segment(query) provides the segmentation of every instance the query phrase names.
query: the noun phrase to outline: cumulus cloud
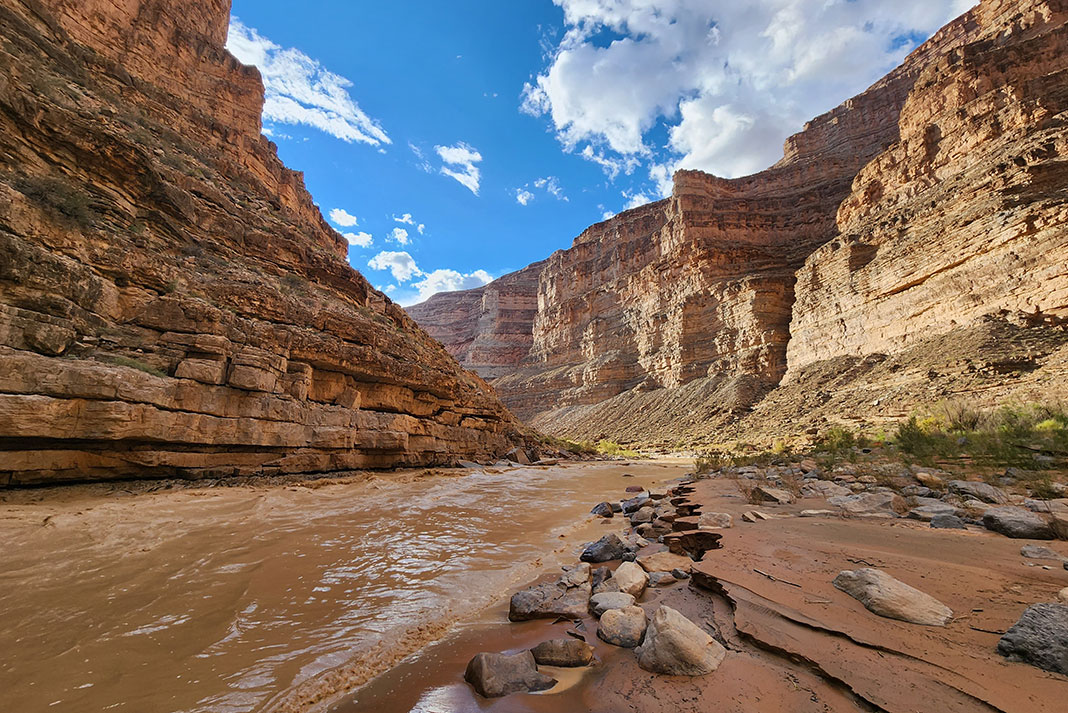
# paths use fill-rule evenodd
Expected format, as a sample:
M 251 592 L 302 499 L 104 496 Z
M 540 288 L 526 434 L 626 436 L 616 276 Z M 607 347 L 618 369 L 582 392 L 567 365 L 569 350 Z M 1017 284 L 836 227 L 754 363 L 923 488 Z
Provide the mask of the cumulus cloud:
M 366 248 L 372 246 L 373 238 L 371 234 L 364 232 L 360 232 L 356 233 L 352 232 L 347 232 L 342 234 L 345 238 L 350 246 Z
M 378 146 L 391 143 L 390 138 L 377 121 L 367 115 L 349 93 L 353 82 L 322 67 L 320 63 L 297 49 L 281 47 L 245 25 L 236 17 L 231 17 L 226 48 L 242 63 L 258 67 L 263 78 L 265 93 L 263 121 L 309 126 L 348 142 L 359 142 Z
M 410 243 L 408 230 L 400 228 L 394 228 L 386 239 L 391 242 L 395 242 L 401 245 L 406 245 Z
M 559 183 L 559 180 L 554 176 L 550 176 L 545 178 L 540 178 L 534 181 L 535 188 L 543 189 L 552 196 L 557 199 L 565 202 L 569 202 L 568 198 L 564 193 Z
M 415 225 L 412 214 L 406 213 L 401 216 L 393 216 L 393 220 L 398 223 L 410 225 Z
M 566 31 L 550 56 L 548 67 L 524 88 L 522 110 L 548 118 L 564 148 L 600 165 L 611 178 L 632 172 L 640 162 L 672 172 L 679 168 L 697 168 L 732 178 L 759 170 L 780 159 L 782 142 L 807 121 L 861 91 L 903 60 L 919 41 L 974 4 L 973 0 L 826 0 L 756 0 L 729 3 L 700 0 L 552 0 L 564 10 Z M 667 147 L 649 139 L 651 129 L 667 127 Z M 663 194 L 663 175 L 649 176 Z
M 336 208 L 329 211 L 329 219 L 335 224 L 342 227 L 352 227 L 357 225 L 358 221 L 357 217 L 350 214 L 344 209 Z
M 396 281 L 400 283 L 409 281 L 414 277 L 423 275 L 412 256 L 406 252 L 383 251 L 374 256 L 367 264 L 371 269 L 383 271 L 389 270 Z
M 466 274 L 450 269 L 438 269 L 424 275 L 424 279 L 410 284 L 418 293 L 411 298 L 411 303 L 424 301 L 434 294 L 442 292 L 471 289 L 484 285 L 492 281 L 492 276 L 484 270 L 478 270 Z
M 521 205 L 526 206 L 535 198 L 534 194 L 521 188 L 516 190 L 516 201 Z
M 477 196 L 480 188 L 480 168 L 476 165 L 482 161 L 482 156 L 477 150 L 462 141 L 452 146 L 434 146 L 444 165 L 440 169 L 441 173 L 456 180 L 466 187 Z
M 632 194 L 624 193 L 624 198 L 628 198 L 624 206 L 624 210 L 627 210 L 641 206 L 651 202 L 652 200 L 643 193 L 638 193 Z

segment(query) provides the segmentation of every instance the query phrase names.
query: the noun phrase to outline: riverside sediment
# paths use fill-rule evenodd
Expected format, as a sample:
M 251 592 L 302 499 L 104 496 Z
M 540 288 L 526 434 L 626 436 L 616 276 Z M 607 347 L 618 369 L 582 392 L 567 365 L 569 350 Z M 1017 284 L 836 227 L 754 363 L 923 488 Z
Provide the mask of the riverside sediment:
M 501 604 L 456 629 L 453 635 L 419 653 L 329 709 L 333 713 L 422 711 L 601 712 L 668 710 L 702 712 L 713 699 L 722 711 L 902 711 L 924 710 L 1029 712 L 1059 711 L 1068 678 L 1003 658 L 996 649 L 1000 638 L 1032 603 L 1055 602 L 1068 574 L 1059 561 L 1040 562 L 1022 555 L 1021 542 L 983 529 L 974 514 L 961 513 L 974 524 L 963 530 L 941 530 L 920 519 L 900 516 L 887 506 L 876 512 L 851 513 L 859 500 L 831 502 L 822 497 L 800 497 L 794 504 L 751 504 L 745 494 L 755 480 L 753 470 L 694 482 L 679 503 L 703 513 L 731 514 L 735 525 L 720 530 L 722 548 L 708 550 L 692 566 L 692 578 L 664 588 L 649 587 L 638 602 L 649 614 L 666 604 L 712 634 L 729 652 L 716 672 L 693 678 L 657 675 L 640 669 L 633 652 L 598 640 L 596 619 L 506 623 L 507 607 Z M 478 698 L 461 679 L 467 659 L 481 651 L 516 652 L 577 629 L 596 650 L 593 666 L 576 670 L 555 689 L 536 695 L 519 694 L 492 700 Z M 955 614 L 945 626 L 923 626 L 878 616 L 831 583 L 841 571 L 875 567 L 945 603 Z M 1054 553 L 1068 554 L 1068 544 L 1060 540 L 1049 545 Z M 639 557 L 666 547 L 652 544 L 638 552 Z M 855 489 L 876 491 L 883 486 L 854 484 Z M 686 518 L 675 527 L 689 527 Z

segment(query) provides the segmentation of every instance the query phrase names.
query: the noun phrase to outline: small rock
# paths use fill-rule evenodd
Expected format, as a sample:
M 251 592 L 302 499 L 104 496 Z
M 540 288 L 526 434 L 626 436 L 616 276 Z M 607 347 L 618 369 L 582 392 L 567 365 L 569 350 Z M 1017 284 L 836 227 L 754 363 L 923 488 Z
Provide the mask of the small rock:
M 482 696 L 488 698 L 499 697 L 519 692 L 530 692 L 546 690 L 556 685 L 557 681 L 538 672 L 534 656 L 529 650 L 517 654 L 479 653 L 469 662 L 463 678 Z
M 907 517 L 925 522 L 929 522 L 935 517 L 941 515 L 957 515 L 957 508 L 946 503 L 938 503 L 924 505 L 914 508 L 908 512 Z
M 543 642 L 530 650 L 535 660 L 538 665 L 565 667 L 580 667 L 589 665 L 593 659 L 594 649 L 588 643 L 572 638 L 567 639 L 556 639 Z
M 915 473 L 916 480 L 923 485 L 934 490 L 940 490 L 944 489 L 945 485 L 944 481 L 937 475 L 923 471 Z
M 689 579 L 691 575 L 690 575 L 689 571 L 681 569 L 671 569 L 671 574 L 675 579 L 680 580 L 684 580 Z
M 773 519 L 770 515 L 757 511 L 746 511 L 741 518 L 744 522 L 754 523 L 760 521 Z
M 661 552 L 637 558 L 637 563 L 648 573 L 659 571 L 669 572 L 677 569 L 685 571 L 689 571 L 693 564 L 693 562 L 690 558 L 666 552 Z
M 931 626 L 943 626 L 952 618 L 953 612 L 941 602 L 877 569 L 870 568 L 842 571 L 833 581 L 833 585 L 859 601 L 870 611 L 878 615 L 907 622 Z
M 649 506 L 645 506 L 630 515 L 630 520 L 632 524 L 638 524 L 651 522 L 655 518 L 656 514 L 655 509 Z
M 1023 557 L 1033 559 L 1053 560 L 1064 562 L 1068 559 L 1063 556 L 1059 553 L 1047 547 L 1030 544 L 1022 546 L 1020 553 Z
M 810 482 L 804 484 L 801 489 L 802 496 L 807 497 L 822 497 L 826 498 L 840 496 L 847 496 L 851 494 L 850 489 L 832 482 L 819 480 Z
M 675 584 L 678 580 L 673 574 L 666 572 L 654 572 L 648 575 L 649 579 L 649 586 L 654 587 L 660 587 L 669 586 Z
M 643 493 L 636 497 L 625 500 L 620 503 L 623 514 L 629 514 L 638 510 L 649 503 L 649 498 L 647 494 Z
M 635 599 L 632 595 L 622 592 L 605 592 L 594 594 L 590 600 L 590 610 L 593 615 L 597 617 L 601 616 L 607 611 L 632 606 L 635 604 Z
M 597 633 L 599 638 L 610 644 L 626 648 L 633 648 L 639 645 L 644 637 L 646 629 L 646 616 L 644 610 L 636 606 L 630 606 L 622 608 L 608 610 L 601 616 Z
M 799 516 L 804 518 L 817 517 L 838 516 L 840 513 L 836 511 L 821 509 L 808 509 L 800 511 Z
M 640 493 L 644 491 L 644 488 L 641 486 L 629 486 L 625 489 L 627 493 Z
M 1008 496 L 1000 489 L 983 482 L 957 480 L 953 480 L 948 483 L 948 489 L 950 493 L 956 494 L 964 498 L 970 498 L 993 504 L 1003 504 L 1009 501 Z
M 714 672 L 726 657 L 726 650 L 706 632 L 676 610 L 662 605 L 654 615 L 647 628 L 645 640 L 636 652 L 639 665 L 642 669 L 655 673 L 669 675 L 699 676 Z
M 982 523 L 987 529 L 1004 535 L 1010 538 L 1048 540 L 1054 539 L 1054 534 L 1048 522 L 1038 515 L 1022 508 L 1013 506 L 989 508 L 982 516 Z
M 828 503 L 852 514 L 872 514 L 876 513 L 893 514 L 906 508 L 904 500 L 896 494 L 883 492 L 884 493 L 866 493 L 854 495 L 828 498 Z
M 935 495 L 934 491 L 927 487 L 919 485 L 908 485 L 900 489 L 903 496 L 914 497 L 929 498 Z
M 727 513 L 714 512 L 712 513 L 706 513 L 699 516 L 698 525 L 698 529 L 724 529 L 731 528 L 733 523 L 733 519 L 731 515 Z
M 1068 586 L 1059 591 L 1058 596 L 1059 601 L 1063 603 L 1068 603 Z M 1068 563 L 1066 563 L 1064 568 L 1068 569 Z
M 624 562 L 615 571 L 612 578 L 616 581 L 620 591 L 629 594 L 635 598 L 639 598 L 647 586 L 648 580 L 648 576 L 644 570 L 639 565 L 632 562 Z
M 581 562 L 600 563 L 620 559 L 627 550 L 621 539 L 614 533 L 606 535 L 596 542 L 590 544 L 585 548 L 580 557 Z
M 801 471 L 806 474 L 819 470 L 819 465 L 815 460 L 809 459 L 805 459 L 800 462 L 799 466 Z
M 510 602 L 509 621 L 522 621 L 540 618 L 553 618 L 557 617 L 580 618 L 586 613 L 591 592 L 591 572 L 588 564 L 582 564 L 574 567 L 556 580 L 532 586 L 513 595 Z
M 591 511 L 592 514 L 605 518 L 612 518 L 614 515 L 614 511 L 610 502 L 602 502 L 595 506 Z
M 931 518 L 930 523 L 930 527 L 937 529 L 966 529 L 966 523 L 959 517 L 952 514 L 940 514 Z
M 998 652 L 1010 660 L 1027 663 L 1047 671 L 1068 675 L 1068 605 L 1056 603 L 1040 603 L 1027 608 L 1017 623 L 1012 626 L 1000 640 L 997 647 Z
M 784 505 L 794 502 L 794 496 L 785 490 L 764 485 L 758 485 L 751 491 L 751 497 L 754 501 L 779 504 Z

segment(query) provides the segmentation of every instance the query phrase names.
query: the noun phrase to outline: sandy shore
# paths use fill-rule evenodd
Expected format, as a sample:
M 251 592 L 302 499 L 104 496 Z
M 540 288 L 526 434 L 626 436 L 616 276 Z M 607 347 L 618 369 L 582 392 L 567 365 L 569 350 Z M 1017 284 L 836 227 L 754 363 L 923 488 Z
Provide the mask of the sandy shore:
M 732 513 L 735 525 L 722 531 L 722 549 L 710 550 L 694 568 L 694 578 L 663 589 L 649 589 L 639 601 L 649 614 L 660 604 L 671 606 L 716 635 L 729 651 L 723 666 L 710 675 L 694 678 L 653 675 L 639 668 L 632 652 L 602 643 L 595 634 L 598 622 L 590 616 L 581 622 L 598 659 L 590 668 L 569 671 L 561 685 L 544 695 L 517 694 L 494 700 L 480 699 L 462 679 L 466 662 L 479 651 L 514 652 L 563 635 L 572 624 L 543 621 L 508 624 L 506 602 L 463 625 L 455 634 L 406 661 L 330 708 L 331 713 L 397 712 L 464 713 L 479 711 L 699 712 L 794 713 L 838 711 L 1051 713 L 1064 710 L 1068 678 L 1024 664 L 1005 661 L 995 650 L 1000 637 L 1030 604 L 1052 601 L 1068 581 L 1068 572 L 1059 563 L 1025 559 L 1019 550 L 1026 542 L 979 530 L 936 530 L 917 520 L 798 516 L 801 510 L 826 507 L 825 501 L 809 498 L 794 505 L 755 508 L 778 518 L 751 523 L 741 521 L 742 512 L 753 510 L 730 480 L 701 480 L 690 499 L 705 511 Z M 954 611 L 954 619 L 945 627 L 920 626 L 877 616 L 830 584 L 839 571 L 869 566 L 879 568 L 941 600 Z M 1068 557 L 1068 542 L 1044 542 L 1048 546 Z

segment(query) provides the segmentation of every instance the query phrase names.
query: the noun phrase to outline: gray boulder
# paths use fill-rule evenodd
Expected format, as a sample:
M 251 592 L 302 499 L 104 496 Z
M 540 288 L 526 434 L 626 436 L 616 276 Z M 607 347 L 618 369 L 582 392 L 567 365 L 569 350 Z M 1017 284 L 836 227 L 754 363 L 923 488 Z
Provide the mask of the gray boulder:
M 673 574 L 666 572 L 654 572 L 648 575 L 649 579 L 649 586 L 655 588 L 669 586 L 675 584 L 678 580 Z
M 733 518 L 729 513 L 715 512 L 700 514 L 698 524 L 698 529 L 722 529 L 731 528 L 733 524 Z
M 628 516 L 632 524 L 638 524 L 652 522 L 656 516 L 656 512 L 654 508 L 650 506 L 644 506 Z
M 982 523 L 987 529 L 1004 535 L 1011 538 L 1049 540 L 1054 539 L 1054 533 L 1048 522 L 1037 514 L 1023 508 L 1012 506 L 990 508 L 985 511 L 982 517 Z
M 706 632 L 676 610 L 662 605 L 656 612 L 648 625 L 644 642 L 636 651 L 639 665 L 642 669 L 655 673 L 667 675 L 694 676 L 704 675 L 715 671 L 726 657 L 726 650 Z
M 546 640 L 530 650 L 536 662 L 539 665 L 563 667 L 580 667 L 589 665 L 593 661 L 594 648 L 587 643 L 573 638 Z
M 833 497 L 848 496 L 852 493 L 850 489 L 829 481 L 816 480 L 804 484 L 801 489 L 801 495 L 804 497 L 821 497 L 828 498 Z
M 832 581 L 835 587 L 861 602 L 868 610 L 880 616 L 928 626 L 943 626 L 953 617 L 953 612 L 941 602 L 877 569 L 871 568 L 843 571 Z
M 586 546 L 580 557 L 581 562 L 600 563 L 620 559 L 627 550 L 622 540 L 614 533 L 610 533 L 599 540 Z
M 966 523 L 959 517 L 952 514 L 942 514 L 931 517 L 930 524 L 931 527 L 937 529 L 966 529 Z
M 598 637 L 607 643 L 624 648 L 634 648 L 642 642 L 646 629 L 646 616 L 644 610 L 636 606 L 629 606 L 624 608 L 608 610 L 601 616 L 597 633 Z
M 495 653 L 479 653 L 469 662 L 463 678 L 482 696 L 489 698 L 499 697 L 519 692 L 530 692 L 546 690 L 553 687 L 558 681 L 538 672 L 534 656 L 529 650 L 516 654 L 510 655 Z
M 956 507 L 948 504 L 940 502 L 936 504 L 924 504 L 914 508 L 908 512 L 907 517 L 925 522 L 929 522 L 935 517 L 941 515 L 956 515 L 958 511 Z
M 1055 561 L 1066 562 L 1068 559 L 1059 553 L 1047 547 L 1031 544 L 1026 544 L 1021 549 L 1021 556 L 1031 559 L 1053 560 Z
M 601 502 L 591 510 L 592 514 L 605 518 L 612 518 L 614 515 L 614 510 L 611 503 L 607 502 Z
M 622 592 L 602 592 L 592 596 L 590 600 L 589 609 L 596 617 L 600 617 L 606 612 L 615 609 L 619 609 L 635 605 L 635 599 L 632 595 Z
M 950 493 L 955 494 L 965 499 L 973 499 L 988 503 L 997 504 L 1007 503 L 1010 499 L 1003 491 L 996 487 L 983 482 L 957 480 L 953 480 L 948 482 L 948 489 Z
M 1068 604 L 1048 603 L 1040 603 L 1027 608 L 1017 623 L 1012 626 L 1000 640 L 997 647 L 999 653 L 1010 660 L 1027 663 L 1047 671 L 1068 675 Z
M 541 618 L 554 618 L 558 617 L 579 618 L 586 614 L 591 593 L 591 572 L 588 564 L 581 564 L 572 568 L 556 580 L 535 585 L 513 595 L 510 602 L 509 621 L 522 621 Z
M 897 510 L 904 510 L 905 502 L 901 497 L 893 493 L 885 492 L 878 493 L 864 493 L 853 495 L 828 498 L 828 503 L 849 513 L 857 515 L 882 514 L 896 514 Z
M 751 496 L 752 502 L 760 502 L 784 505 L 792 503 L 794 499 L 793 495 L 786 490 L 765 485 L 758 485 L 752 491 Z

